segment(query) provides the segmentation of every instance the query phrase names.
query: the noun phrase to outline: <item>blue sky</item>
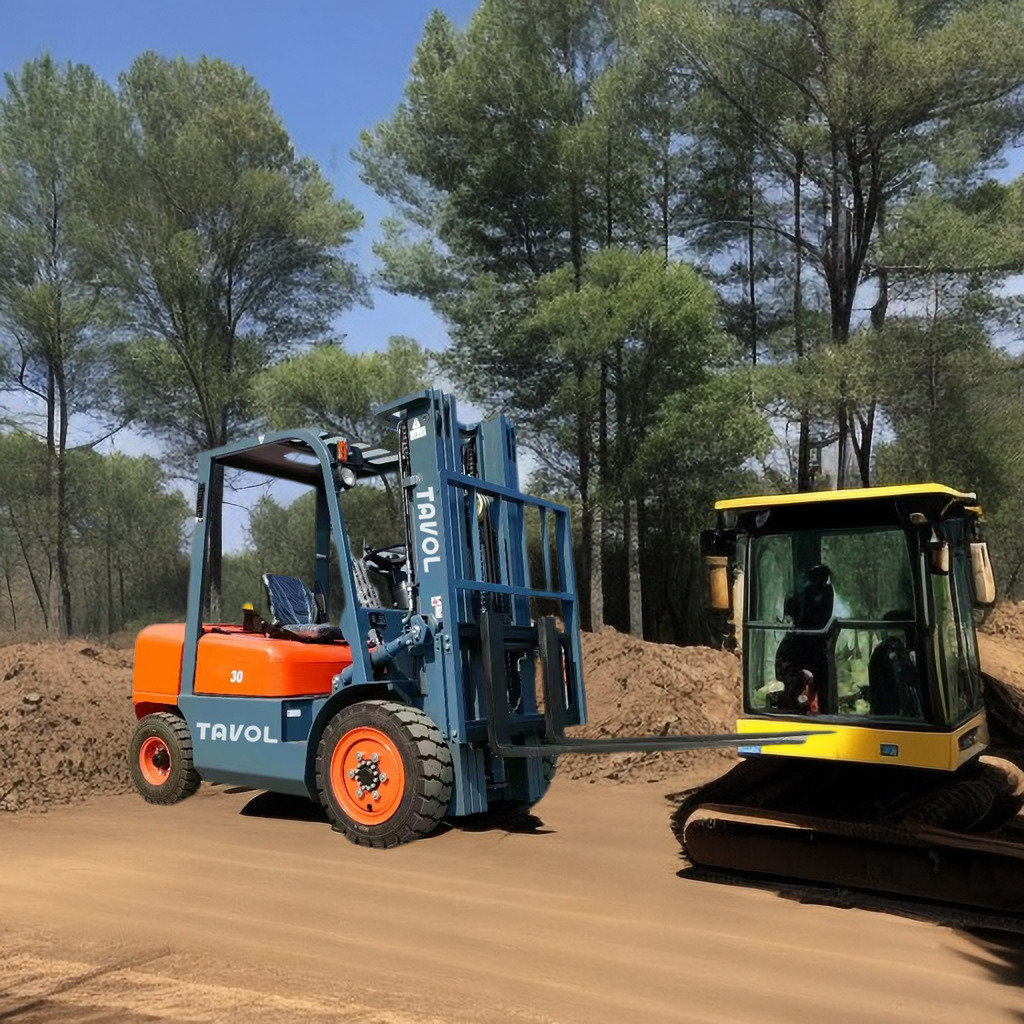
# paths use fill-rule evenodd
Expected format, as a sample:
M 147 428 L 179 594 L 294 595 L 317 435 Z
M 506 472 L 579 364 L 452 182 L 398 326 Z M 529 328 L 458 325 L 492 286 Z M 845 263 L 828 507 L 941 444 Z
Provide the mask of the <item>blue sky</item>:
M 371 245 L 388 207 L 358 180 L 357 168 L 348 153 L 357 145 L 359 132 L 387 117 L 400 101 L 416 44 L 431 10 L 440 9 L 460 28 L 465 27 L 479 0 L 385 0 L 377 3 L 352 0 L 301 0 L 289 3 L 259 0 L 0 0 L 0 69 L 16 73 L 25 62 L 49 51 L 56 60 L 87 64 L 111 83 L 146 49 L 194 60 L 204 53 L 242 66 L 265 88 L 299 152 L 316 160 L 341 196 L 351 200 L 367 219 L 350 252 L 367 272 L 373 267 Z M 338 324 L 352 350 L 383 348 L 390 335 L 408 334 L 431 348 L 444 347 L 446 332 L 423 302 L 374 292 L 374 309 L 357 309 L 345 315 Z
M 332 181 L 337 195 L 349 199 L 365 216 L 365 224 L 349 252 L 366 272 L 373 270 L 372 242 L 389 207 L 359 181 L 357 167 L 349 155 L 361 132 L 390 115 L 400 101 L 416 45 L 430 12 L 440 8 L 462 29 L 480 0 L 395 0 L 380 2 L 308 0 L 291 3 L 249 0 L 0 0 L 0 70 L 17 73 L 24 63 L 49 51 L 57 61 L 87 64 L 111 83 L 146 49 L 193 60 L 204 54 L 243 66 L 270 95 L 272 103 L 300 154 L 313 158 Z M 404 334 L 435 350 L 446 345 L 445 329 L 424 302 L 373 290 L 374 308 L 355 308 L 336 323 L 351 351 L 383 348 L 391 335 Z M 240 547 L 246 536 L 246 510 L 229 505 L 225 510 L 225 542 L 229 550 Z M 102 449 L 116 448 L 131 454 L 155 450 L 151 441 L 131 431 L 123 431 Z M 277 499 L 287 501 L 290 495 L 280 491 Z M 191 484 L 182 487 L 191 500 Z
M 267 90 L 298 151 L 314 159 L 333 182 L 337 194 L 353 202 L 366 219 L 349 252 L 366 272 L 373 271 L 371 246 L 388 206 L 359 181 L 357 168 L 349 154 L 362 131 L 390 115 L 400 101 L 416 44 L 431 10 L 440 9 L 463 29 L 480 0 L 333 0 L 300 0 L 290 3 L 267 0 L 0 0 L 0 68 L 11 73 L 47 50 L 58 60 L 87 64 L 112 83 L 145 50 L 194 59 L 205 53 L 243 66 Z M 374 308 L 357 308 L 344 315 L 337 324 L 351 350 L 382 349 L 390 335 L 407 334 L 434 350 L 447 344 L 444 327 L 421 301 L 373 290 Z M 1024 171 L 1024 150 L 1008 152 L 1009 165 L 999 176 L 1006 180 Z

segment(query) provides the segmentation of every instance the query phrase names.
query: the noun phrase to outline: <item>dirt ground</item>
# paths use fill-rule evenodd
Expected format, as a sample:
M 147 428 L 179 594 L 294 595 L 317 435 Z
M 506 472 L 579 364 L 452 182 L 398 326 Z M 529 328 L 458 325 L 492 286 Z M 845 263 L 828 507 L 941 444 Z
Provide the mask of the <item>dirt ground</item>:
M 902 917 L 803 903 L 759 889 L 717 885 L 681 877 L 662 787 L 556 779 L 531 828 L 511 833 L 477 822 L 386 853 L 354 847 L 335 834 L 307 803 L 211 786 L 174 808 L 153 807 L 130 795 L 103 798 L 47 814 L 11 815 L 0 821 L 0 1019 L 25 1024 L 76 1022 L 136 1024 L 146 1021 L 387 1024 L 621 1024 L 625 1022 L 800 1024 L 928 1023 L 956 1019 L 987 1024 L 1020 1024 L 1024 1017 L 1024 945 Z
M 671 793 L 718 775 L 734 761 L 732 752 L 562 758 L 550 792 L 530 816 L 511 821 L 471 819 L 424 841 L 384 853 L 354 847 L 333 833 L 313 804 L 230 787 L 204 785 L 195 797 L 171 808 L 149 806 L 131 792 L 124 747 L 133 722 L 130 700 L 131 651 L 75 642 L 0 647 L 0 1022 L 268 1021 L 425 1022 L 815 1021 L 929 1021 L 954 1015 L 978 1022 L 1024 1022 L 1024 940 L 973 933 L 903 916 L 804 902 L 766 889 L 716 884 L 688 878 L 669 827 Z M 730 731 L 738 706 L 738 663 L 727 653 L 643 643 L 608 630 L 583 637 L 591 736 Z M 997 608 L 980 637 L 983 662 L 1024 685 L 1024 605 Z

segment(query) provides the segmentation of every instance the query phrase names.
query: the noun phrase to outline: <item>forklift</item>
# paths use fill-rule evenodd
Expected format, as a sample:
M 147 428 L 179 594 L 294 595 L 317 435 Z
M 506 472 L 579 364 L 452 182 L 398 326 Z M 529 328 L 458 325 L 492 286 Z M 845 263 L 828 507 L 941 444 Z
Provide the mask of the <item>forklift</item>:
M 568 509 L 519 490 L 515 428 L 504 416 L 469 425 L 459 423 L 455 398 L 431 388 L 386 405 L 376 415 L 398 438 L 395 451 L 307 429 L 272 432 L 205 452 L 200 455 L 186 622 L 146 627 L 134 646 L 133 703 L 138 722 L 130 743 L 130 769 L 135 786 L 150 803 L 171 804 L 193 793 L 203 780 L 307 797 L 321 804 L 334 828 L 353 842 L 384 849 L 430 833 L 443 819 L 478 814 L 503 801 L 532 805 L 544 795 L 559 754 L 802 742 L 807 730 L 799 727 L 740 735 L 647 737 L 598 740 L 566 737 L 565 729 L 587 721 Z M 206 500 L 217 472 L 239 470 L 311 488 L 315 494 L 315 538 L 311 581 L 265 572 L 269 620 L 247 607 L 241 624 L 204 622 L 211 516 Z M 404 536 L 389 546 L 354 553 L 345 525 L 345 496 L 354 488 L 387 483 L 401 498 Z

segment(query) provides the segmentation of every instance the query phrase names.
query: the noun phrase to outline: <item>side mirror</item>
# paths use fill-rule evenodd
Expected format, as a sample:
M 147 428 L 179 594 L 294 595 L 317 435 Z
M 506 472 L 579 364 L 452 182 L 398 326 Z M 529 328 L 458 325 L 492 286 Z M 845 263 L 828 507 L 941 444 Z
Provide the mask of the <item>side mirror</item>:
M 707 555 L 704 560 L 709 572 L 709 604 L 712 610 L 726 612 L 731 610 L 731 606 L 729 590 L 728 569 L 729 561 L 728 557 L 723 555 Z
M 948 541 L 932 526 L 926 535 L 925 547 L 929 555 L 930 572 L 934 575 L 948 575 L 950 570 L 950 550 Z
M 974 601 L 977 606 L 990 606 L 996 602 L 996 590 L 993 571 L 989 556 L 986 541 L 970 542 L 969 548 L 974 588 Z
M 706 529 L 700 533 L 700 549 L 709 573 L 709 606 L 713 611 L 726 612 L 731 610 L 731 600 L 729 574 L 729 566 L 736 549 L 736 531 L 726 529 Z

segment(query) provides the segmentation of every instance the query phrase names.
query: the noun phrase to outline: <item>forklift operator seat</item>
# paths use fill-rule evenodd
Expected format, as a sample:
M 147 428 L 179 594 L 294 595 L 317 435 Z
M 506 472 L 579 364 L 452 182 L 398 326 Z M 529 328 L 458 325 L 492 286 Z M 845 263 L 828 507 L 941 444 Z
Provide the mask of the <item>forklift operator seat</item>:
M 290 637 L 308 642 L 329 642 L 343 639 L 340 627 L 318 621 L 321 616 L 315 597 L 302 580 L 292 576 L 272 574 L 264 574 L 262 578 L 266 590 L 273 627 Z

